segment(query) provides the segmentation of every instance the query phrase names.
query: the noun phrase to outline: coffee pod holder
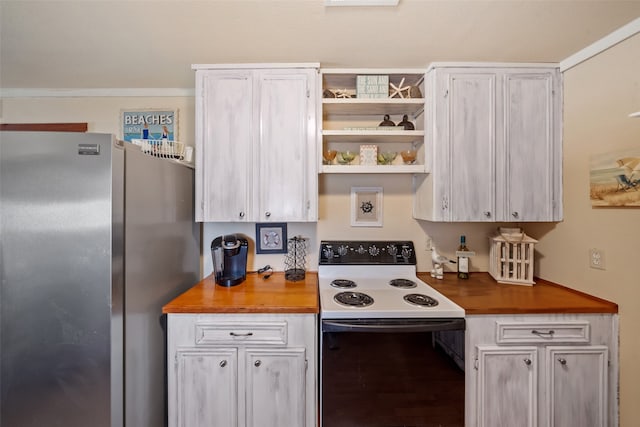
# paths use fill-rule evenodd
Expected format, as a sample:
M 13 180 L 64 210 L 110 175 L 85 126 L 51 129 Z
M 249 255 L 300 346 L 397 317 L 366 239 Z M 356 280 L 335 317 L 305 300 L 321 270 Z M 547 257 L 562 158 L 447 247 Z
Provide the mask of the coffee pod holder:
M 287 240 L 287 253 L 285 256 L 285 279 L 289 281 L 297 281 L 304 280 L 305 276 L 307 249 L 307 243 L 308 239 L 300 236 L 296 236 Z

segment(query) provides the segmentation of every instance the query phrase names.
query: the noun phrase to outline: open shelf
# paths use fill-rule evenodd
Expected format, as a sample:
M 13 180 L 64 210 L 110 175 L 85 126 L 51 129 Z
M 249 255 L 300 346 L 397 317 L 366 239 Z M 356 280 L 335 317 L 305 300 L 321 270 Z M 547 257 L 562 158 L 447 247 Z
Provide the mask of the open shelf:
M 410 98 L 406 99 L 398 98 L 369 99 L 347 98 L 323 98 L 322 103 L 323 111 L 323 115 L 370 115 L 383 116 L 384 114 L 395 115 L 399 115 L 406 114 L 412 116 L 417 116 L 424 110 L 425 98 Z
M 320 165 L 321 173 L 359 174 L 380 173 L 426 173 L 424 115 L 426 100 L 423 96 L 425 92 L 425 70 L 419 69 L 321 69 L 322 80 L 321 95 L 322 126 L 319 134 L 322 141 L 322 151 L 327 149 L 359 151 L 361 145 L 377 145 L 379 150 L 400 152 L 409 149 L 417 150 L 418 158 L 416 164 L 408 165 L 400 164 L 384 165 Z M 383 76 L 382 81 L 386 82 L 388 76 L 390 93 L 395 97 L 388 97 L 383 91 L 382 98 L 358 98 L 357 87 L 358 76 Z M 398 123 L 404 115 L 414 124 L 415 130 L 406 130 L 401 127 L 380 128 L 379 126 L 385 115 L 389 115 L 393 123 Z M 394 87 L 413 88 L 403 91 L 401 96 L 395 93 Z M 376 79 L 378 86 L 381 79 Z M 330 97 L 335 94 L 340 97 Z M 414 99 L 409 96 L 419 96 Z M 364 96 L 377 96 L 369 94 Z
M 359 165 L 322 165 L 322 173 L 337 173 L 346 174 L 350 173 L 355 174 L 369 174 L 373 173 L 380 174 L 407 173 L 425 173 L 425 165 L 415 165 L 373 165 L 369 166 Z

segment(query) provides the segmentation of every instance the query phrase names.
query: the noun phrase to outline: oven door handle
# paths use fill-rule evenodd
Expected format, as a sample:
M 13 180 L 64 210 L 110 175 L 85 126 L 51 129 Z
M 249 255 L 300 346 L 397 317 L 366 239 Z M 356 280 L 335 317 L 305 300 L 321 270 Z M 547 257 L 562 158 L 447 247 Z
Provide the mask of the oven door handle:
M 452 319 L 440 319 L 413 321 L 409 320 L 392 321 L 378 320 L 322 320 L 322 332 L 366 332 L 377 333 L 400 332 L 427 332 L 451 330 L 465 330 L 465 322 L 464 318 L 456 318 Z

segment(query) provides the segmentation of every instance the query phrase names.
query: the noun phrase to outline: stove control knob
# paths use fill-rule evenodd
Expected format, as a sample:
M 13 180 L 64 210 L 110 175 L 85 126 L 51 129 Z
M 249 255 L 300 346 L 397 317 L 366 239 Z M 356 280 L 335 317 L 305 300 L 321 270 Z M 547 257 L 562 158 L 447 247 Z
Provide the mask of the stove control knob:
M 381 250 L 374 245 L 373 245 L 369 247 L 368 251 L 371 256 L 375 256 L 379 255 L 380 251 Z
M 387 245 L 387 253 L 390 255 L 395 257 L 397 254 L 398 250 L 396 246 L 394 245 Z
M 323 253 L 326 259 L 330 260 L 333 258 L 334 254 L 334 252 L 331 246 L 328 246 L 323 249 Z
M 366 253 L 367 252 L 365 248 L 361 245 L 356 250 L 356 252 L 360 255 L 362 255 Z
M 342 245 L 338 247 L 338 253 L 340 256 L 344 256 L 346 255 L 348 251 L 348 247 L 344 245 Z
M 402 257 L 406 260 L 407 260 L 411 257 L 412 251 L 409 247 L 403 247 L 401 253 Z

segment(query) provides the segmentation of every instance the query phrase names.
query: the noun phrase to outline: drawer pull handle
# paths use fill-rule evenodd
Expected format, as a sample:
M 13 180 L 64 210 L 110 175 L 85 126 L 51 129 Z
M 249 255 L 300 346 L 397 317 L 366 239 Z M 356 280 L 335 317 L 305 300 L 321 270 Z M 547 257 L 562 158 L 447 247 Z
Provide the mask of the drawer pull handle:
M 558 358 L 558 362 L 562 365 L 563 365 L 563 366 L 567 364 L 567 360 L 563 358 Z
M 532 363 L 531 359 L 527 358 L 526 359 L 525 357 L 524 362 L 527 366 L 530 366 Z
M 227 361 L 226 360 L 222 360 L 219 365 L 221 366 L 219 367 L 225 367 L 227 365 Z
M 242 333 L 231 332 L 229 333 L 231 336 L 238 337 L 248 337 L 253 335 L 253 333 L 252 332 Z
M 554 330 L 544 331 L 532 330 L 531 333 L 536 335 L 543 336 L 547 336 L 551 337 L 553 336 L 555 332 Z
M 260 360 L 257 360 L 254 362 L 254 366 L 259 367 L 261 365 L 261 361 Z

